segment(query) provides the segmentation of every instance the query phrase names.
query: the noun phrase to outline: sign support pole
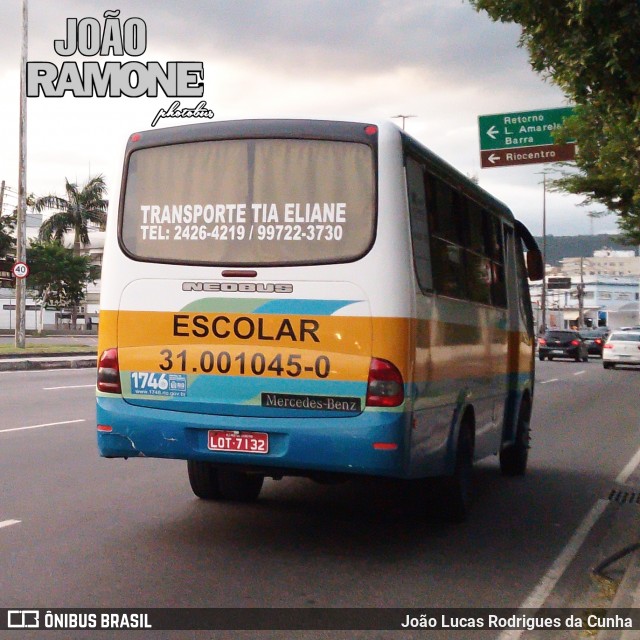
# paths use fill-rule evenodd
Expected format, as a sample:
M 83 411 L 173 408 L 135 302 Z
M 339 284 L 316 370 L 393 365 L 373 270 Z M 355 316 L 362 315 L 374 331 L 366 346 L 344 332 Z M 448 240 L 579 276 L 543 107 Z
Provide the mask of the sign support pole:
M 543 245 L 542 249 L 543 267 L 543 271 L 541 297 L 541 308 L 542 312 L 541 325 L 541 333 L 547 330 L 546 321 L 546 299 L 547 295 L 546 276 L 546 173 L 543 173 L 543 204 L 542 231 Z

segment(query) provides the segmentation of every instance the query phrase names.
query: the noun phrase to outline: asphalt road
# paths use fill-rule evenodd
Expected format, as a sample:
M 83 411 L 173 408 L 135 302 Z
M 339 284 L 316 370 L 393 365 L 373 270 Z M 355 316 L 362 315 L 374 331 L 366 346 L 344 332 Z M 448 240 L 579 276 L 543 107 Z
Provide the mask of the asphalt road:
M 601 555 L 611 517 L 604 504 L 612 486 L 640 446 L 637 399 L 640 370 L 604 371 L 598 359 L 585 363 L 555 361 L 538 363 L 530 470 L 525 478 L 502 478 L 495 458 L 477 466 L 477 499 L 471 520 L 463 525 L 448 525 L 401 483 L 365 481 L 325 487 L 303 479 L 267 480 L 258 503 L 247 505 L 203 502 L 192 495 L 183 461 L 137 459 L 127 461 L 99 459 L 95 448 L 94 370 L 77 370 L 0 373 L 0 607 L 520 607 L 524 602 L 569 607 L 588 584 L 588 568 Z M 127 632 L 128 638 L 425 638 L 424 631 L 386 632 Z M 43 633 L 7 632 L 8 638 L 107 637 L 89 633 L 48 632 Z M 442 632 L 430 632 L 428 638 L 499 638 L 499 632 Z M 584 542 L 575 537 L 581 525 L 586 532 Z

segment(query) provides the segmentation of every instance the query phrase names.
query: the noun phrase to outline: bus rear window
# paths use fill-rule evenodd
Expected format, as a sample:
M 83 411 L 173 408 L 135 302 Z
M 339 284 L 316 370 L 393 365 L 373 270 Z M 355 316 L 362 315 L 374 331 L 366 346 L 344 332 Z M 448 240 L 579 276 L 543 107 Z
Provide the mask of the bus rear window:
M 124 249 L 135 259 L 180 263 L 235 265 L 270 265 L 344 262 L 357 259 L 371 247 L 375 231 L 375 170 L 372 147 L 361 143 L 335 141 L 284 139 L 243 139 L 199 142 L 140 149 L 131 154 L 128 165 L 120 232 Z

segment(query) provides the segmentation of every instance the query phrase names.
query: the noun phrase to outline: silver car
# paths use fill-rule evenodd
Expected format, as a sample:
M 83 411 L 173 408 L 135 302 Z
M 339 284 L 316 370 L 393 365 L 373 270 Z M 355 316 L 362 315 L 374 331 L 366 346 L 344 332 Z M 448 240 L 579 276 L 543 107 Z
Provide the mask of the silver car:
M 640 365 L 640 331 L 622 330 L 612 332 L 609 336 L 603 348 L 603 365 L 605 369 L 615 368 L 616 365 Z

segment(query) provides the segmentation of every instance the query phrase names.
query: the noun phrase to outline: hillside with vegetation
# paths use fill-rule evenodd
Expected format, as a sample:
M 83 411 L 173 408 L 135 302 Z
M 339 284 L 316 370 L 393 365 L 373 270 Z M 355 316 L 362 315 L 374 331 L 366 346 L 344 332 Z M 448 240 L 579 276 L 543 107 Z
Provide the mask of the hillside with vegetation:
M 634 249 L 638 256 L 638 248 L 633 246 L 624 245 L 616 241 L 619 236 L 604 234 L 597 235 L 557 236 L 551 235 L 547 235 L 546 246 L 546 263 L 552 265 L 559 265 L 559 261 L 563 258 L 578 257 L 591 257 L 594 251 L 606 248 L 614 250 L 629 250 Z M 536 237 L 539 246 L 542 250 L 542 237 Z

